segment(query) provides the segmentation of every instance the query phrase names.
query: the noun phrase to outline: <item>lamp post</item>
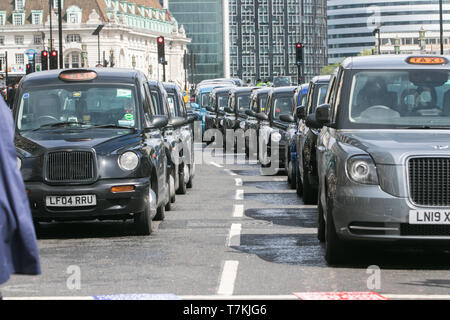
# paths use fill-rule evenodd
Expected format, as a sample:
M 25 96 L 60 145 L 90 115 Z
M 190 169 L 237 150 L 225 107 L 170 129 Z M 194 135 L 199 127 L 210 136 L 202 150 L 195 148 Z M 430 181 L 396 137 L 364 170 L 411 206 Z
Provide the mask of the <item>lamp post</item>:
M 444 49 L 443 32 L 443 7 L 442 0 L 439 0 L 440 19 L 440 54 L 443 55 L 444 53 Z
M 134 70 L 136 66 L 136 58 L 133 54 L 132 59 L 132 66 Z
M 114 51 L 112 48 L 110 51 L 110 66 L 111 68 L 114 67 L 115 63 L 114 62 Z
M 82 51 L 81 55 L 82 57 L 82 62 L 83 68 L 87 68 L 87 46 L 86 44 L 82 44 Z
M 381 40 L 380 27 L 376 27 L 378 28 L 374 29 L 373 33 L 374 37 L 376 35 L 378 35 L 378 53 L 380 56 L 381 52 Z
M 102 64 L 100 54 L 100 33 L 104 26 L 104 24 L 100 24 L 102 25 L 98 25 L 98 26 L 94 32 L 93 31 L 92 35 L 97 36 L 98 36 L 98 65 Z
M 419 41 L 420 51 L 423 52 L 425 48 L 425 31 L 423 27 L 423 25 L 419 31 Z
M 400 54 L 400 39 L 398 38 L 398 34 L 397 37 L 396 37 L 394 46 L 395 50 L 395 54 Z

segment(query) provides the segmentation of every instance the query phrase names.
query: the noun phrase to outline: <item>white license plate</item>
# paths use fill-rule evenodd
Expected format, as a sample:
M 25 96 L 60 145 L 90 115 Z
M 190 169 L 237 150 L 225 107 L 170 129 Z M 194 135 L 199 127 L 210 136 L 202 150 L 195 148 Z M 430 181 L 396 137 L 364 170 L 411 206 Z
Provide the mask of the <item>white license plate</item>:
M 432 209 L 428 210 L 411 210 L 409 213 L 409 224 L 425 224 L 444 225 L 446 224 L 450 225 L 450 210 L 441 210 Z
M 96 206 L 96 195 L 78 195 L 76 196 L 46 196 L 46 207 L 79 207 Z

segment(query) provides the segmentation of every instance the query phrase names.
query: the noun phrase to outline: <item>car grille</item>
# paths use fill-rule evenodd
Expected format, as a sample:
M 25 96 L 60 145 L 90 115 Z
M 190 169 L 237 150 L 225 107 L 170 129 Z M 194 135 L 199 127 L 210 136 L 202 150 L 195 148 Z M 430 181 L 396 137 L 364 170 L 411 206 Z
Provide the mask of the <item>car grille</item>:
M 419 225 L 405 224 L 401 224 L 400 230 L 402 236 L 450 236 L 450 225 Z
M 411 200 L 417 205 L 430 206 L 450 206 L 450 158 L 414 158 L 409 160 L 409 183 Z
M 47 181 L 56 183 L 65 182 L 76 182 L 80 183 L 92 181 L 95 177 L 95 163 L 93 153 L 89 151 L 60 151 L 48 153 L 47 162 L 46 161 L 47 166 L 46 171 Z

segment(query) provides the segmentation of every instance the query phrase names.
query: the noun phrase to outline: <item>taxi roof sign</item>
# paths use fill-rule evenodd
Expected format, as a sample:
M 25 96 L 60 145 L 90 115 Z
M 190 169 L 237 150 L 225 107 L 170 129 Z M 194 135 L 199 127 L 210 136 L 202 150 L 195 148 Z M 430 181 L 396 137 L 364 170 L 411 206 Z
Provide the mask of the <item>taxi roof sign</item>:
M 408 57 L 406 61 L 406 62 L 410 64 L 425 65 L 440 65 L 447 64 L 448 60 L 447 59 L 443 57 L 431 56 L 415 56 L 411 57 Z
M 59 78 L 64 81 L 73 82 L 91 81 L 97 78 L 97 74 L 95 71 L 87 70 L 68 70 L 60 73 Z

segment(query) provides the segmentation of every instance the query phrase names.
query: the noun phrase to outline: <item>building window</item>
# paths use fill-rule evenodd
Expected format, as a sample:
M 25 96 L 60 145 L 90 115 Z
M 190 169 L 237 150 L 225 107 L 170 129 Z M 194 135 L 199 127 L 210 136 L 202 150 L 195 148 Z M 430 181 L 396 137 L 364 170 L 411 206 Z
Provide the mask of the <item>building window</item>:
M 6 13 L 4 12 L 0 12 L 0 25 L 5 25 L 6 19 Z
M 23 25 L 24 19 L 24 15 L 22 14 L 14 14 L 13 17 L 13 24 L 16 25 Z
M 15 36 L 15 44 L 18 45 L 23 45 L 24 43 L 24 36 Z
M 38 12 L 33 12 L 32 15 L 32 24 L 37 25 L 42 24 L 42 13 Z
M 24 10 L 24 0 L 16 0 L 15 3 L 15 10 L 19 11 Z
M 17 53 L 16 55 L 15 53 L 15 63 L 18 65 L 24 65 L 24 54 Z
M 0 36 L 0 45 L 4 45 L 5 43 L 5 37 L 4 36 Z
M 34 35 L 34 44 L 37 45 L 41 45 L 42 43 L 42 35 Z
M 53 7 L 54 9 L 58 9 L 58 0 L 54 0 L 53 3 Z M 64 6 L 64 0 L 61 0 L 61 5 L 63 9 Z
M 74 42 L 81 43 L 81 36 L 78 34 L 68 34 L 66 37 L 66 42 L 70 43 Z
M 76 13 L 70 13 L 69 16 L 69 23 L 73 24 L 77 24 L 79 23 L 78 18 L 78 14 Z
M 67 54 L 64 58 L 64 67 L 68 69 L 71 68 L 79 68 L 81 67 L 80 63 L 81 59 L 80 53 L 76 52 L 74 52 Z

